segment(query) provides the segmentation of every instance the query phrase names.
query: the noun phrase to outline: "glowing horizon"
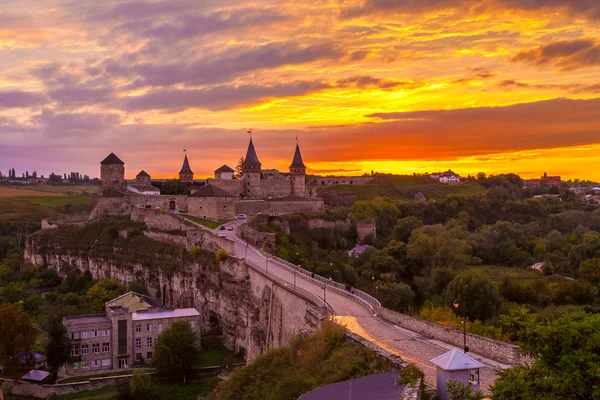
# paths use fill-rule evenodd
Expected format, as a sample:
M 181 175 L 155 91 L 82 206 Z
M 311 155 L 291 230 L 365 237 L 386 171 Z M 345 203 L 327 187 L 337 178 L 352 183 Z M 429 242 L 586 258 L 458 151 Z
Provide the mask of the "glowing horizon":
M 223 164 L 234 167 L 247 145 L 246 129 L 253 128 L 257 151 L 264 167 L 287 170 L 298 134 L 305 164 L 313 171 L 336 175 L 358 175 L 372 171 L 405 174 L 451 169 L 462 175 L 516 173 L 527 179 L 547 173 L 569 179 L 600 180 L 600 158 L 595 156 L 600 146 L 600 5 L 584 0 L 554 0 L 551 5 L 523 0 L 453 0 L 413 1 L 357 0 L 259 1 L 225 0 L 201 4 L 193 0 L 111 0 L 99 3 L 48 0 L 41 5 L 33 0 L 6 0 L 0 22 L 0 172 L 10 168 L 42 174 L 76 171 L 98 177 L 100 160 L 113 151 L 126 162 L 128 178 L 143 169 L 156 177 L 175 177 L 182 163 L 182 148 L 190 149 L 190 163 L 198 178 L 206 177 Z

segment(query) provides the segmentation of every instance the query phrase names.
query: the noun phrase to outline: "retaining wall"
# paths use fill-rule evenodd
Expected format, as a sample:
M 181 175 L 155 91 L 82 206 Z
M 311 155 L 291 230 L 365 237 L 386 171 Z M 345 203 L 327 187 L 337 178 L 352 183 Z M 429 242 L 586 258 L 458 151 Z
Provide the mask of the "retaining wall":
M 79 223 L 83 224 L 89 220 L 90 214 L 88 213 L 83 213 L 79 214 L 72 214 L 54 218 L 46 219 L 42 219 L 41 229 L 53 229 L 65 224 L 72 224 Z
M 432 338 L 438 340 L 460 347 L 464 345 L 464 333 L 458 330 L 441 326 L 437 324 L 422 320 L 384 308 L 377 310 L 377 315 L 387 321 Z M 467 344 L 470 351 L 498 361 L 510 364 L 522 364 L 531 361 L 531 358 L 522 354 L 518 346 L 477 335 L 467 333 Z
M 236 202 L 236 213 L 241 214 L 254 215 L 258 214 L 279 215 L 294 213 L 320 211 L 324 210 L 324 202 L 320 199 L 299 199 L 297 200 L 243 200 Z

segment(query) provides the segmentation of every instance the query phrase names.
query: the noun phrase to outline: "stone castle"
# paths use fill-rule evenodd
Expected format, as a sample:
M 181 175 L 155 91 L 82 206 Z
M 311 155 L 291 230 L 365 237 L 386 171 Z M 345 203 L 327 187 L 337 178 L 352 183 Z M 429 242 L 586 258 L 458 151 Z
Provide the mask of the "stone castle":
M 191 195 L 162 195 L 159 189 L 151 185 L 151 176 L 145 171 L 139 172 L 134 183 L 128 183 L 125 177 L 125 163 L 112 153 L 101 162 L 101 181 L 99 192 L 98 205 L 92 214 L 91 219 L 109 216 L 120 216 L 129 215 L 135 207 L 159 209 L 174 212 L 182 212 L 203 218 L 219 220 L 233 220 L 237 214 L 270 214 L 275 215 L 298 212 L 318 211 L 324 208 L 322 200 L 309 197 L 306 181 L 306 167 L 303 162 L 298 143 L 287 174 L 274 169 L 263 170 L 251 137 L 242 166 L 241 176 L 237 180 L 234 176 L 234 170 L 224 165 L 215 171 L 215 177 L 202 182 L 196 182 L 186 153 L 179 175 L 180 180 L 189 184 Z

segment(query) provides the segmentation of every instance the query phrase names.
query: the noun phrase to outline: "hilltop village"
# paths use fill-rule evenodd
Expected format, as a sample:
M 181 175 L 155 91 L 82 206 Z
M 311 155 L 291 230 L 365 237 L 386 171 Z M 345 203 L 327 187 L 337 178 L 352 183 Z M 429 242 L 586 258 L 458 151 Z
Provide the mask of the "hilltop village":
M 250 139 L 245 157 L 241 165 L 242 169 L 239 179 L 234 178 L 234 170 L 226 165 L 215 170 L 215 176 L 199 184 L 194 183 L 194 175 L 186 153 L 179 175 L 180 180 L 190 185 L 190 195 L 163 195 L 158 187 L 152 186 L 152 177 L 144 170 L 139 172 L 134 183 L 128 183 L 125 177 L 125 162 L 112 152 L 101 163 L 101 181 L 99 189 L 98 204 L 92 215 L 92 219 L 110 216 L 121 216 L 130 214 L 133 208 L 140 207 L 182 212 L 203 218 L 217 220 L 233 220 L 237 214 L 253 215 L 265 213 L 278 215 L 282 213 L 318 211 L 325 209 L 323 200 L 311 197 L 307 189 L 306 167 L 303 161 L 299 145 L 297 143 L 288 173 L 282 173 L 274 169 L 263 169 L 252 140 Z M 364 178 L 348 178 L 348 183 L 353 182 Z

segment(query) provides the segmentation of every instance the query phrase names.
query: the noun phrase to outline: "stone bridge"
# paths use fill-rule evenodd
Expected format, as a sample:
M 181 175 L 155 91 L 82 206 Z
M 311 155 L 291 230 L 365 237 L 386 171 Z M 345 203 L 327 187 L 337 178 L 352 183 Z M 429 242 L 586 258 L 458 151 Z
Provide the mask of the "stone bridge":
M 283 260 L 271 256 L 251 246 L 235 235 L 241 221 L 233 223 L 235 231 L 226 231 L 227 238 L 235 242 L 235 255 L 246 260 L 246 263 L 256 269 L 262 269 L 270 278 L 286 282 L 298 291 L 306 292 L 323 301 L 333 315 L 336 322 L 347 327 L 349 331 L 373 343 L 406 361 L 413 363 L 424 371 L 426 384 L 435 387 L 435 367 L 428 361 L 454 348 L 462 349 L 463 336 L 461 332 L 423 321 L 374 305 L 375 299 L 370 302 L 334 287 L 334 283 L 323 283 L 324 279 L 317 276 L 313 278 L 304 274 L 292 265 Z M 507 368 L 528 361 L 519 353 L 519 347 L 476 335 L 468 334 L 467 342 L 471 349 L 470 355 L 486 366 L 480 372 L 482 390 L 486 392 L 496 379 L 496 370 Z

